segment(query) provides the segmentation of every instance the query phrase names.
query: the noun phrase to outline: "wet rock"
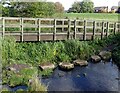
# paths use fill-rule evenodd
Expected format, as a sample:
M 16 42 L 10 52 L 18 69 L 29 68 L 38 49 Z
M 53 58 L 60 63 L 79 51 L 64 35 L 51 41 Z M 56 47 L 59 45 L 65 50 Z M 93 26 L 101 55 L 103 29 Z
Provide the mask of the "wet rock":
M 87 66 L 88 64 L 88 62 L 87 61 L 78 59 L 78 60 L 73 61 L 74 66 L 75 65 L 82 66 Z
M 120 79 L 120 78 L 114 78 L 119 81 Z
M 94 62 L 100 62 L 101 61 L 101 57 L 97 55 L 93 55 L 95 56 L 91 56 L 91 60 Z
M 74 64 L 63 62 L 59 64 L 59 67 L 64 70 L 70 70 L 74 68 Z
M 43 70 L 50 69 L 54 69 L 55 67 L 55 65 L 51 63 L 43 63 L 38 66 Z
M 78 73 L 77 77 L 79 78 L 80 76 Z
M 99 54 L 100 57 L 104 60 L 109 60 L 111 57 L 111 52 L 107 51 L 101 51 Z
M 58 74 L 59 77 L 63 77 L 65 75 L 62 73 L 58 73 Z
M 88 75 L 85 73 L 83 73 L 83 76 L 86 77 Z
M 8 70 L 16 72 L 18 72 L 23 69 L 28 68 L 32 68 L 32 67 L 26 64 L 12 64 L 12 65 L 8 67 Z

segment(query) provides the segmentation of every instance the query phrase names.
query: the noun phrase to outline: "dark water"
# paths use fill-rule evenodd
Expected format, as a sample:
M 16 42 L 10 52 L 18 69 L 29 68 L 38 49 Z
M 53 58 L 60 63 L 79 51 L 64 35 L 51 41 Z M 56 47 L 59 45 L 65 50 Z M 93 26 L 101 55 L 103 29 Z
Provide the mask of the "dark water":
M 27 90 L 28 87 L 24 85 L 20 85 L 12 88 L 7 85 L 4 85 L 1 87 L 6 88 L 11 91 L 14 92 L 20 89 L 25 90 Z
M 51 91 L 117 91 L 119 90 L 118 81 L 116 78 L 120 77 L 118 76 L 119 72 L 117 66 L 113 64 L 110 62 L 105 63 L 105 64 L 102 62 L 95 64 L 89 62 L 89 65 L 86 67 L 80 67 L 78 66 L 73 69 L 73 70 L 68 72 L 62 71 L 57 68 L 55 70 L 53 74 L 48 78 L 42 78 L 42 83 L 48 86 L 48 90 Z

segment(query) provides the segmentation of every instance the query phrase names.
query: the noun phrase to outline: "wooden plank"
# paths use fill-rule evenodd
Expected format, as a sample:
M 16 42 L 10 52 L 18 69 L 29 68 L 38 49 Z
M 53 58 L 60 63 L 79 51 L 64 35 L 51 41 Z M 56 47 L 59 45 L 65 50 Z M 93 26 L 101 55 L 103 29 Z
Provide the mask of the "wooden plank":
M 54 29 L 53 38 L 54 42 L 56 39 L 56 19 L 54 19 Z
M 56 19 L 56 21 L 68 21 L 68 19 Z
M 74 20 L 74 39 L 76 39 L 76 29 L 77 31 L 76 26 L 76 20 Z
M 18 28 L 21 26 L 19 25 L 15 25 L 17 24 L 12 25 L 14 24 L 8 24 L 10 25 L 5 25 L 5 27 L 10 28 L 14 28 L 12 27 Z
M 64 21 L 62 21 L 62 32 L 64 32 L 64 26 L 63 28 L 64 24 Z
M 115 21 L 114 26 L 114 36 L 116 34 L 116 30 L 117 26 Z
M 76 26 L 76 28 L 84 28 L 84 26 Z
M 22 34 L 20 32 L 16 33 L 17 32 L 13 33 L 5 33 L 5 35 L 11 35 L 16 36 L 20 36 Z
M 94 41 L 95 37 L 96 27 L 96 23 L 97 22 L 93 21 L 93 34 L 92 38 Z
M 23 34 L 24 33 L 23 24 L 24 21 L 22 17 L 20 22 L 21 24 L 21 41 L 23 42 L 24 41 Z
M 6 20 L 20 20 L 22 18 L 14 17 L 2 17 Z
M 41 21 L 42 20 L 38 19 L 39 23 L 38 26 L 39 30 L 38 35 L 38 41 L 42 40 L 41 39 L 41 29 L 40 24 L 41 26 Z
M 107 22 L 106 34 L 107 38 L 109 34 L 109 22 Z
M 24 20 L 34 21 L 38 18 L 21 18 Z
M 86 40 L 86 20 L 84 20 L 84 29 L 83 36 L 83 40 Z
M 104 22 L 102 22 L 102 28 L 101 39 L 103 39 L 104 35 Z
M 67 25 L 56 25 L 56 28 L 67 28 L 69 26 Z
M 91 29 L 93 29 L 93 26 L 86 26 L 86 28 Z
M 40 25 L 41 28 L 54 28 L 54 25 Z
M 70 28 L 71 22 L 70 18 L 69 20 L 68 18 L 68 39 L 70 39 L 70 34 L 71 26 Z
M 30 28 L 34 28 L 38 27 L 38 25 L 32 24 L 34 25 L 30 24 L 24 24 L 23 27 L 26 28 L 24 27 Z
M 3 17 L 2 21 L 3 19 L 3 26 L 2 31 L 3 29 L 2 35 L 4 39 L 5 33 L 5 19 Z
M 35 20 L 35 24 L 36 28 L 35 26 L 35 31 L 37 31 L 38 25 L 37 23 L 38 19 Z
M 54 21 L 54 19 L 50 18 L 38 18 L 39 20 L 44 21 Z

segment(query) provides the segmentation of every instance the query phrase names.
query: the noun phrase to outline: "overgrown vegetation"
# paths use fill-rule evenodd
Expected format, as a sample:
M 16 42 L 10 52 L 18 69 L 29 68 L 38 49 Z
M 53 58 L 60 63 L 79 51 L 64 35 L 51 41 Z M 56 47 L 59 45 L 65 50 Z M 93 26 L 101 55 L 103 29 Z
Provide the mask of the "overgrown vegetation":
M 12 38 L 7 37 L 1 40 L 2 48 L 2 66 L 3 72 L 2 70 L 3 76 L 3 84 L 9 84 L 10 86 L 14 86 L 23 84 L 24 85 L 28 85 L 29 82 L 28 82 L 32 77 L 34 75 L 39 73 L 39 74 L 44 76 L 49 75 L 53 72 L 53 70 L 49 70 L 43 71 L 43 72 L 37 69 L 40 64 L 43 63 L 51 62 L 52 63 L 57 64 L 60 62 L 71 62 L 76 59 L 82 59 L 86 60 L 90 58 L 91 55 L 98 54 L 100 51 L 101 50 L 106 47 L 109 49 L 109 46 L 112 47 L 112 56 L 115 63 L 120 67 L 120 34 L 115 34 L 117 35 L 110 35 L 110 36 L 103 39 L 104 40 L 96 39 L 93 41 L 84 41 L 74 40 L 70 40 L 55 42 L 46 42 L 28 43 L 27 42 L 21 43 L 16 43 L 14 39 Z M 23 69 L 18 72 L 11 71 L 7 70 L 7 67 L 14 64 L 27 64 L 31 66 L 33 68 L 27 68 Z M 17 81 L 14 80 L 18 79 L 17 80 Z

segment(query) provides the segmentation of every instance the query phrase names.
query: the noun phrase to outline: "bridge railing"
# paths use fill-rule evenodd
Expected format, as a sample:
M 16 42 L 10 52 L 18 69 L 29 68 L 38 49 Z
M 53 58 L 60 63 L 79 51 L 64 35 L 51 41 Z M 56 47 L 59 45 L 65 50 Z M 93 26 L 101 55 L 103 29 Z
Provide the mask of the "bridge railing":
M 111 34 L 115 34 L 118 32 L 120 32 L 120 23 L 115 21 L 111 21 L 97 20 L 91 20 L 69 19 L 62 19 L 44 18 L 27 18 L 9 17 L 0 17 L 0 36 L 4 37 L 7 36 L 12 36 L 16 38 L 16 41 L 35 41 L 52 40 L 62 40 L 71 39 L 88 40 L 92 40 L 96 38 L 97 37 L 102 39 L 102 38 L 106 36 L 106 37 Z

